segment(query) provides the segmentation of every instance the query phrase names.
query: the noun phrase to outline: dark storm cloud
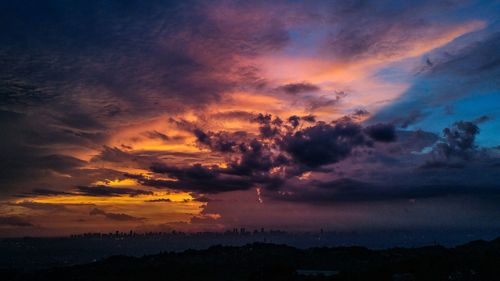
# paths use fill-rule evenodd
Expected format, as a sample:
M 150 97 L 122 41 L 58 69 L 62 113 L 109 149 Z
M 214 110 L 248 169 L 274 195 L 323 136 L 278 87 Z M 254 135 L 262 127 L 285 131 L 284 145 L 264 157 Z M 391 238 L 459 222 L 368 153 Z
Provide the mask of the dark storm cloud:
M 34 225 L 30 222 L 24 218 L 17 216 L 0 216 L 0 226 L 22 227 L 33 227 Z
M 302 116 L 301 119 L 306 122 L 309 123 L 315 123 L 316 121 L 316 116 L 312 115 L 305 115 L 307 116 Z
M 97 186 L 76 186 L 77 190 L 80 195 L 92 196 L 103 197 L 116 196 L 120 196 L 127 195 L 131 197 L 141 195 L 152 195 L 154 192 L 144 190 L 128 188 L 124 188 L 104 186 L 99 185 Z
M 263 196 L 312 204 L 325 203 L 380 202 L 401 201 L 419 199 L 424 200 L 440 198 L 466 198 L 494 205 L 500 203 L 500 189 L 494 183 L 500 180 L 498 169 L 498 155 L 495 149 L 478 148 L 475 142 L 475 137 L 480 131 L 475 122 L 462 121 L 456 122 L 449 128 L 444 129 L 442 138 L 435 134 L 422 131 L 397 131 L 397 141 L 390 145 L 371 152 L 365 155 L 359 154 L 355 156 L 358 170 L 346 173 L 352 177 L 346 177 L 344 173 L 338 173 L 333 180 L 289 181 L 284 190 L 276 192 L 265 191 Z M 372 169 L 371 164 L 382 164 L 383 169 L 378 166 Z M 358 176 L 360 180 L 353 180 L 354 176 Z M 390 155 L 396 155 L 395 159 Z
M 296 128 L 300 123 L 300 117 L 295 115 L 291 116 L 290 116 L 287 121 L 290 123 L 293 128 Z
M 145 218 L 139 217 L 135 217 L 127 214 L 121 213 L 115 213 L 105 212 L 104 210 L 97 208 L 93 208 L 89 213 L 89 215 L 94 216 L 101 215 L 105 217 L 107 219 L 117 221 L 141 221 L 145 220 Z
M 423 169 L 464 169 L 466 166 L 462 163 L 453 163 L 438 161 L 429 161 L 418 168 Z
M 195 129 L 193 132 L 198 142 L 204 145 L 211 146 L 210 139 L 209 135 L 204 132 L 203 131 L 199 129 Z
M 3 161 L 0 165 L 0 185 L 7 186 L 13 183 L 19 184 L 25 182 L 31 181 L 47 175 L 48 171 L 59 173 L 70 173 L 77 170 L 85 165 L 86 162 L 71 156 L 57 154 L 43 155 L 44 150 L 46 149 L 40 150 L 30 147 L 25 147 L 14 145 L 14 147 L 10 146 L 1 147 Z
M 453 124 L 452 128 L 446 128 L 442 131 L 445 137 L 449 152 L 453 151 L 455 152 L 471 150 L 475 149 L 475 139 L 476 135 L 480 133 L 479 127 L 475 123 L 471 122 L 464 121 L 460 121 Z
M 368 183 L 346 178 L 325 182 L 316 182 L 312 184 L 316 187 L 306 191 L 302 188 L 295 189 L 291 192 L 270 194 L 274 198 L 282 200 L 298 201 L 313 204 L 324 203 L 322 204 L 341 203 L 368 202 L 381 202 L 400 201 L 452 197 L 466 197 L 495 202 L 500 202 L 500 188 L 492 184 L 444 183 L 426 183 L 415 185 L 408 181 L 404 181 L 399 184 Z
M 159 132 L 155 130 L 153 131 L 148 131 L 144 133 L 145 136 L 151 139 L 158 139 L 164 142 L 168 142 L 171 138 L 165 134 Z
M 217 167 L 208 168 L 198 164 L 185 168 L 168 166 L 161 164 L 156 164 L 151 167 L 151 171 L 160 174 L 165 174 L 174 179 L 176 181 L 170 180 L 152 179 L 139 175 L 127 175 L 127 176 L 135 179 L 140 183 L 146 186 L 150 186 L 158 188 L 167 188 L 177 190 L 186 190 L 207 193 L 216 193 L 237 190 L 243 190 L 251 188 L 254 183 L 250 177 L 235 176 L 224 173 L 224 169 Z
M 197 142 L 203 147 L 207 147 L 216 152 L 221 152 L 225 153 L 236 152 L 238 149 L 237 145 L 248 138 L 249 134 L 243 131 L 229 132 L 216 132 L 218 133 L 210 132 L 205 132 L 200 129 L 195 129 L 193 132 L 197 139 Z
M 311 96 L 307 96 L 306 99 L 308 106 L 308 110 L 313 112 L 321 108 L 330 107 L 337 105 L 341 100 L 347 96 L 346 92 L 340 91 L 336 91 L 334 97 L 335 98 L 331 98 L 331 95 Z
M 48 189 L 34 189 L 30 192 L 25 192 L 17 197 L 40 196 L 70 196 L 79 195 L 90 196 L 103 197 L 122 196 L 126 195 L 131 197 L 141 195 L 149 195 L 154 194 L 150 191 L 130 188 L 113 187 L 101 185 L 95 186 L 78 186 L 70 191 L 63 191 Z M 34 206 L 34 202 L 23 201 L 23 206 L 28 206 L 30 202 L 30 204 Z M 43 204 L 41 203 L 35 203 L 38 204 Z
M 381 142 L 392 142 L 396 140 L 396 135 L 394 125 L 390 124 L 383 124 L 379 123 L 374 125 L 369 126 L 364 129 L 365 131 L 373 140 Z
M 396 142 L 400 147 L 398 151 L 400 153 L 403 155 L 421 151 L 422 149 L 429 148 L 429 149 L 439 141 L 439 135 L 434 133 L 421 130 L 409 131 L 400 131 L 396 131 L 397 135 Z
M 353 123 L 338 123 L 333 125 L 327 124 L 319 124 L 294 133 L 286 134 L 280 142 L 280 147 L 285 151 L 291 155 L 294 160 L 307 166 L 314 167 L 338 162 L 349 156 L 354 147 L 361 146 L 366 143 L 361 126 Z
M 68 210 L 65 206 L 61 204 L 43 203 L 31 201 L 23 201 L 11 205 L 15 206 L 19 206 L 30 209 L 35 210 L 47 211 L 51 212 L 55 212 L 68 211 Z
M 102 150 L 100 151 L 98 155 L 94 156 L 91 160 L 92 161 L 98 161 L 117 162 L 125 162 L 131 161 L 129 160 L 134 156 L 116 147 L 112 147 L 104 146 Z
M 158 154 L 153 153 L 135 152 L 131 152 L 125 151 L 119 148 L 115 147 L 104 146 L 97 155 L 93 156 L 90 160 L 90 163 L 95 163 L 104 162 L 125 164 L 131 167 L 143 168 L 147 168 L 151 162 L 160 161 L 158 160 L 161 156 L 159 152 Z M 181 153 L 177 156 L 187 156 Z M 174 152 L 169 154 L 175 154 Z
M 59 147 L 65 148 L 72 145 L 80 147 L 92 147 L 92 142 L 103 140 L 99 133 L 89 133 L 80 130 L 75 131 L 60 127 L 51 123 L 53 119 L 49 117 L 28 112 L 13 110 L 0 110 L 0 126 L 2 130 L 3 137 L 0 141 L 0 153 L 2 157 L 0 164 L 0 192 L 4 194 L 18 191 L 24 188 L 29 190 L 33 186 L 50 185 L 63 175 L 73 174 L 75 180 L 87 172 L 96 174 L 87 170 L 82 169 L 88 162 L 59 151 Z
M 166 202 L 172 202 L 172 200 L 168 198 L 161 198 L 157 199 L 146 200 L 143 202 L 151 203 Z
M 258 114 L 252 121 L 259 124 L 259 135 L 242 132 L 206 132 L 196 127 L 192 132 L 195 136 L 199 145 L 219 153 L 229 156 L 227 166 L 221 167 L 216 165 L 210 166 L 205 166 L 198 164 L 186 167 L 178 167 L 158 162 L 150 166 L 150 170 L 157 174 L 164 174 L 173 180 L 158 179 L 139 175 L 128 174 L 125 176 L 136 179 L 140 183 L 147 186 L 184 190 L 206 193 L 216 193 L 235 190 L 244 190 L 258 186 L 271 190 L 279 188 L 289 179 L 310 170 L 321 170 L 323 166 L 333 164 L 348 158 L 354 149 L 360 147 L 372 147 L 372 141 L 390 142 L 396 140 L 393 126 L 381 124 L 365 129 L 360 125 L 348 120 L 338 120 L 329 124 L 317 121 L 313 115 L 301 116 L 291 116 L 284 121 L 269 114 Z M 275 173 L 276 169 L 283 169 L 284 172 Z M 370 134 L 373 141 L 366 136 Z M 309 125 L 304 127 L 300 125 Z
M 215 178 L 216 174 L 211 170 L 203 166 L 199 165 L 195 165 L 187 169 L 183 169 L 178 167 L 168 166 L 158 163 L 151 165 L 150 170 L 156 173 L 164 173 L 169 175 L 177 179 L 185 179 L 189 178 L 197 180 L 207 180 Z
M 169 123 L 175 125 L 178 129 L 189 132 L 193 132 L 196 129 L 198 129 L 196 125 L 191 122 L 181 118 L 179 119 L 175 119 L 171 117 L 168 120 Z
M 471 160 L 477 155 L 477 146 L 475 143 L 476 136 L 481 132 L 475 122 L 464 121 L 460 121 L 455 123 L 449 128 L 443 129 L 443 141 L 436 145 L 435 152 L 445 160 L 443 161 Z
M 140 175 L 127 174 L 126 176 L 135 179 L 141 184 L 158 188 L 168 188 L 177 190 L 192 191 L 204 193 L 217 193 L 236 190 L 246 190 L 256 185 L 260 185 L 269 188 L 274 188 L 279 186 L 284 182 L 280 177 L 269 174 L 270 169 L 285 164 L 287 161 L 283 155 L 274 155 L 269 151 L 269 147 L 254 139 L 248 142 L 234 143 L 234 150 L 221 149 L 217 146 L 210 147 L 215 151 L 239 155 L 239 157 L 228 163 L 227 167 L 211 166 L 204 166 L 200 164 L 196 164 L 186 167 L 181 167 L 171 166 L 160 163 L 154 163 L 149 169 L 156 174 L 163 174 L 175 180 L 168 180 L 151 178 Z M 213 142 L 215 138 L 211 138 L 209 143 Z M 213 135 L 220 136 L 218 133 Z
M 357 109 L 357 111 L 356 109 L 352 115 L 352 116 L 359 117 L 357 118 L 361 117 L 365 117 L 370 115 L 370 114 L 367 110 L 363 109 Z
M 201 196 L 197 197 L 195 196 L 193 200 L 198 202 L 207 203 L 212 201 L 213 200 L 205 196 Z
M 319 91 L 320 89 L 321 88 L 313 84 L 305 82 L 300 82 L 302 83 L 292 83 L 281 86 L 280 86 L 275 90 L 281 91 L 285 93 L 294 95 L 304 93 Z
M 227 153 L 231 158 L 226 167 L 197 165 L 182 168 L 156 164 L 151 167 L 151 172 L 167 175 L 177 181 L 159 180 L 139 175 L 128 175 L 145 185 L 207 193 L 217 193 L 227 191 L 263 187 L 264 196 L 278 199 L 309 203 L 362 202 L 383 202 L 422 199 L 470 197 L 491 202 L 500 199 L 500 190 L 490 183 L 500 180 L 495 174 L 494 158 L 468 158 L 474 160 L 467 163 L 456 162 L 452 157 L 463 159 L 464 153 L 478 153 L 474 140 L 479 131 L 476 124 L 487 118 L 481 118 L 471 122 L 461 121 L 446 129 L 442 138 L 433 133 L 422 131 L 396 131 L 394 125 L 381 123 L 365 127 L 351 121 L 353 117 L 348 116 L 330 123 L 320 122 L 311 123 L 305 127 L 300 126 L 307 118 L 295 116 L 284 121 L 270 115 L 259 114 L 254 120 L 259 126 L 274 130 L 272 135 L 260 129 L 260 135 L 245 134 L 234 138 L 231 134 L 199 131 L 195 133 L 199 142 L 214 151 Z M 332 180 L 312 180 L 297 181 L 297 177 L 308 171 L 323 173 L 325 178 L 332 177 L 323 167 L 347 160 L 345 168 L 355 162 L 358 168 L 352 172 L 360 174 L 363 180 L 354 180 L 348 177 Z M 213 145 L 222 135 L 225 143 L 230 143 L 228 150 Z M 382 165 L 385 169 L 371 168 L 376 165 Z M 386 143 L 373 147 L 373 142 Z M 464 182 L 463 177 L 469 178 L 470 183 Z M 283 168 L 279 173 L 271 172 Z
M 73 128 L 77 129 L 86 130 L 102 130 L 107 128 L 93 117 L 88 115 L 89 114 L 77 113 L 69 113 L 62 116 L 58 120 L 64 125 Z
M 236 175 L 244 177 L 249 177 L 253 184 L 254 185 L 261 185 L 266 188 L 275 188 L 280 186 L 283 182 L 283 177 L 273 175 L 269 172 L 274 168 L 277 168 L 285 166 L 289 163 L 289 159 L 281 153 L 273 153 L 270 146 L 264 143 L 262 143 L 254 139 L 248 144 L 240 144 L 240 156 L 238 160 L 230 162 L 227 168 L 223 170 L 223 172 L 231 175 Z
M 265 114 L 259 113 L 255 119 L 254 120 L 255 122 L 263 125 L 270 124 L 272 120 L 272 115 L 270 114 Z
M 62 141 L 56 138 L 65 138 L 65 131 L 55 128 L 47 128 L 42 132 L 36 132 L 37 128 L 43 127 L 45 122 L 50 122 L 47 118 L 40 116 L 34 116 L 29 113 L 25 113 L 14 109 L 0 110 L 0 124 L 4 138 L 0 141 L 2 145 L 0 149 L 5 150 L 5 155 L 12 154 L 13 156 L 16 149 L 17 148 L 25 146 L 27 150 L 36 150 L 37 154 L 31 155 L 34 157 L 38 157 L 42 154 L 50 154 L 42 148 L 37 148 L 36 145 L 41 145 L 50 146 L 55 141 Z M 48 136 L 58 136 L 53 138 Z
M 33 189 L 29 194 L 34 195 L 44 196 L 48 196 L 73 195 L 73 193 L 55 190 L 40 188 L 35 188 L 37 189 Z
M 58 171 L 65 171 L 84 166 L 86 162 L 77 158 L 70 156 L 63 155 L 59 155 L 55 154 L 56 155 L 51 155 L 45 156 L 38 158 L 39 162 L 39 165 L 51 169 Z

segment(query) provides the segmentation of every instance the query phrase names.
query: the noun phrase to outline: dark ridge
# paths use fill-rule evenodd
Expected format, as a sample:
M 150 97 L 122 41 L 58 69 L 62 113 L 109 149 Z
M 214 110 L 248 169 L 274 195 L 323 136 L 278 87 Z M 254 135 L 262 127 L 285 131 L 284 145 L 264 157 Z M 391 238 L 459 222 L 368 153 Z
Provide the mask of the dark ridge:
M 164 252 L 159 254 L 140 257 L 115 256 L 87 264 L 55 268 L 33 272 L 3 272 L 4 280 L 149 280 L 215 280 L 219 281 L 232 280 L 356 280 L 477 280 L 485 281 L 497 280 L 500 275 L 500 238 L 490 241 L 474 241 L 452 248 L 446 248 L 442 246 L 431 246 L 416 248 L 394 248 L 383 250 L 372 250 L 362 247 L 321 247 L 305 249 L 299 249 L 291 246 L 265 243 L 254 243 L 239 247 L 215 245 L 205 250 L 187 250 L 183 252 Z

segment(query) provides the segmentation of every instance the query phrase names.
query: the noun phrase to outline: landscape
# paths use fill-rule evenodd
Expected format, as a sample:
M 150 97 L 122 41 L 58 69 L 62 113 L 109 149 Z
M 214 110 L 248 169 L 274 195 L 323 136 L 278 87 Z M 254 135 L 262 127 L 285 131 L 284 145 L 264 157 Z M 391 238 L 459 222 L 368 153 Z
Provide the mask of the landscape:
M 45 0 L 0 1 L 0 280 L 493 280 L 499 280 L 500 252 L 500 1 L 496 0 L 209 0 Z
M 22 268 L 1 271 L 4 280 L 175 280 L 348 280 L 392 280 L 396 281 L 421 280 L 497 280 L 500 273 L 500 238 L 490 241 L 479 240 L 451 248 L 436 245 L 416 248 L 393 248 L 381 250 L 372 250 L 362 247 L 351 246 L 339 247 L 319 247 L 300 249 L 286 245 L 263 243 L 256 242 L 242 246 L 227 246 L 217 245 L 201 250 L 187 250 L 180 252 L 162 252 L 158 254 L 139 257 L 116 255 L 87 264 L 69 265 L 33 270 Z

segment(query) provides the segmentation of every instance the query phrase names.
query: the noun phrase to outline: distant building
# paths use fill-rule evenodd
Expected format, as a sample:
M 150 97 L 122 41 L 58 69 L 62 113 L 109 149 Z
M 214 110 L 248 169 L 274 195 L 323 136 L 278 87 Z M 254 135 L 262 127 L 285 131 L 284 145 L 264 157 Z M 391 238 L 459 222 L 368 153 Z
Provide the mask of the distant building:
M 311 276 L 309 277 L 320 276 L 329 277 L 334 276 L 338 274 L 338 271 L 334 270 L 313 270 L 303 269 L 299 269 L 296 271 L 299 276 Z
M 396 273 L 392 275 L 392 281 L 415 281 L 417 280 L 414 274 L 410 273 Z

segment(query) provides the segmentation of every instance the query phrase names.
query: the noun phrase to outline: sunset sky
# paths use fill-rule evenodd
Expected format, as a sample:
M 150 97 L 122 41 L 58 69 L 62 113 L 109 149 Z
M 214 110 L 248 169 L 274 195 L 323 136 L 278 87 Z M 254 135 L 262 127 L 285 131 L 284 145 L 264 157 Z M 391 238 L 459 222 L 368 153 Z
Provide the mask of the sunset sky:
M 48 236 L 94 231 L 221 231 L 235 227 L 284 229 L 289 231 L 403 229 L 500 229 L 500 1 L 188 1 L 105 1 L 21 0 L 0 2 L 0 236 Z

